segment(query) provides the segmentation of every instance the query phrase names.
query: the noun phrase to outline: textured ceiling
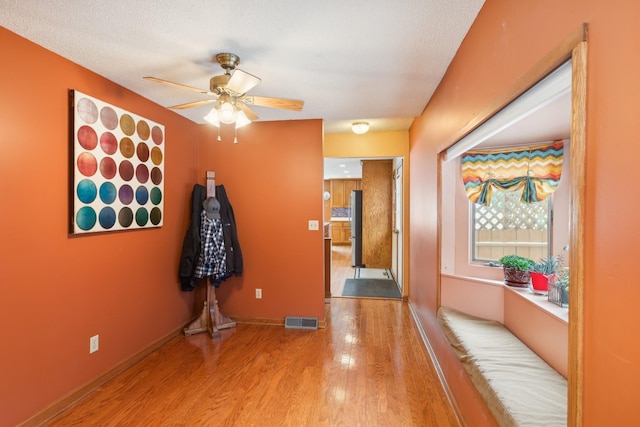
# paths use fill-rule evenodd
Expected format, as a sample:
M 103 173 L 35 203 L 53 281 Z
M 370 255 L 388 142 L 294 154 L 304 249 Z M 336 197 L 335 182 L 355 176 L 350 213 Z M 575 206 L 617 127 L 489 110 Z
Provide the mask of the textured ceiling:
M 204 99 L 206 95 L 143 80 L 142 76 L 152 76 L 208 90 L 210 77 L 224 73 L 213 57 L 219 52 L 233 52 L 242 59 L 238 68 L 262 78 L 262 82 L 248 93 L 255 95 L 279 97 L 305 100 L 302 112 L 252 107 L 262 120 L 325 119 L 325 132 L 348 131 L 350 122 L 363 119 L 371 122 L 372 131 L 409 129 L 413 117 L 421 114 L 482 5 L 484 0 L 399 0 L 395 1 L 331 0 L 312 2 L 297 0 L 180 1 L 172 0 L 116 0 L 101 2 L 66 0 L 51 2 L 36 0 L 0 0 L 0 25 L 109 79 L 159 104 L 166 106 Z M 202 118 L 212 106 L 208 105 L 177 112 L 198 123 L 204 123 Z

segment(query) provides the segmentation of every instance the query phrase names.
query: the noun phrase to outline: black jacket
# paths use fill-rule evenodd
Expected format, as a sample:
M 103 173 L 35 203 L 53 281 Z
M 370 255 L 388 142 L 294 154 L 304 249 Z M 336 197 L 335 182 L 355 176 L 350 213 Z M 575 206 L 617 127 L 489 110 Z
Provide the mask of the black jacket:
M 195 268 L 199 258 L 201 245 L 200 236 L 200 214 L 203 208 L 202 204 L 206 197 L 206 186 L 195 184 L 192 193 L 192 204 L 191 221 L 184 238 L 183 243 L 179 269 L 179 278 L 182 291 L 192 291 L 199 286 L 201 279 L 195 277 Z M 241 276 L 243 269 L 243 261 L 241 249 L 238 240 L 234 213 L 223 185 L 217 185 L 216 190 L 216 197 L 220 203 L 220 214 L 223 225 L 223 235 L 225 243 L 227 270 L 226 275 L 220 280 L 224 280 L 232 275 Z M 215 285 L 220 285 L 218 281 Z
M 241 275 L 243 271 L 243 257 L 237 235 L 237 228 L 233 209 L 230 203 L 223 185 L 217 185 L 215 189 L 216 198 L 220 203 L 220 214 L 223 225 L 223 234 L 225 245 L 226 254 L 227 272 L 226 276 L 223 280 L 229 277 L 233 274 L 237 276 Z

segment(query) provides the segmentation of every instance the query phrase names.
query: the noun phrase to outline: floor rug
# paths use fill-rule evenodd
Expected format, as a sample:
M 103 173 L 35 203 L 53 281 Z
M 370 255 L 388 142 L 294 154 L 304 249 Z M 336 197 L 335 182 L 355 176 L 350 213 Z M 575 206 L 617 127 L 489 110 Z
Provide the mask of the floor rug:
M 393 280 L 383 279 L 346 279 L 344 288 L 341 296 L 371 297 L 388 298 L 401 298 L 401 295 L 397 286 Z
M 355 267 L 354 278 L 359 279 L 392 279 L 391 272 L 387 269 L 365 268 Z

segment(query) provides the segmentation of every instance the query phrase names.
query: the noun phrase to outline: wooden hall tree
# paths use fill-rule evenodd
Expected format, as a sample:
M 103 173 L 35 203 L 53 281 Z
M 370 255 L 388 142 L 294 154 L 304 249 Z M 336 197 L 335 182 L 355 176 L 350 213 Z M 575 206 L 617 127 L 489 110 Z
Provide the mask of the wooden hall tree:
M 232 328 L 236 326 L 235 322 L 221 314 L 218 306 L 218 302 L 215 293 L 215 286 L 209 283 L 208 279 L 204 278 L 207 287 L 206 298 L 202 310 L 197 318 L 190 323 L 184 330 L 184 334 L 188 336 L 204 332 L 208 332 L 212 338 L 220 338 L 221 334 L 220 329 Z M 206 178 L 207 197 L 215 197 L 215 171 L 207 171 Z

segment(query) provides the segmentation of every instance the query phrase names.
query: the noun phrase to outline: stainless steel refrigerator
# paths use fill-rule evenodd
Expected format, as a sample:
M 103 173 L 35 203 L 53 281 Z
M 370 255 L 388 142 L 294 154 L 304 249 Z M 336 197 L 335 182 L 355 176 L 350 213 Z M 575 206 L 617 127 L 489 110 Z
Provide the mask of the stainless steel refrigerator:
M 365 267 L 362 262 L 362 190 L 352 190 L 350 197 L 350 225 L 352 249 L 352 267 Z

